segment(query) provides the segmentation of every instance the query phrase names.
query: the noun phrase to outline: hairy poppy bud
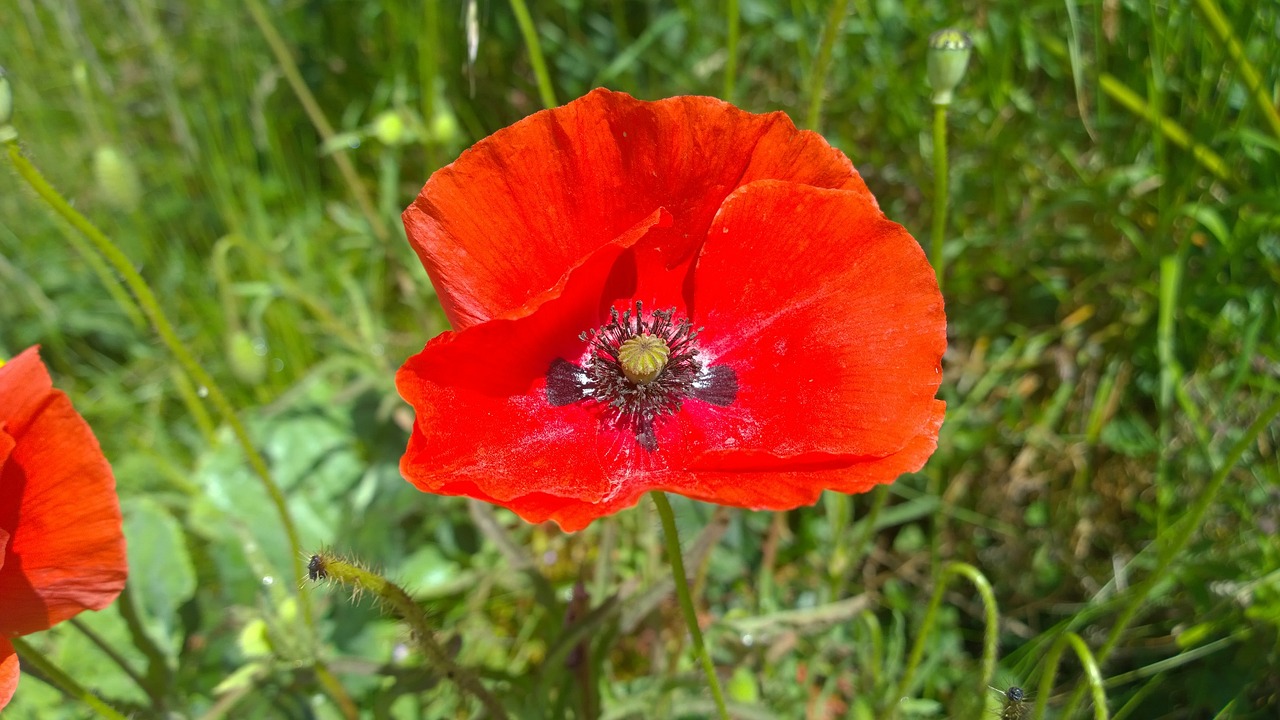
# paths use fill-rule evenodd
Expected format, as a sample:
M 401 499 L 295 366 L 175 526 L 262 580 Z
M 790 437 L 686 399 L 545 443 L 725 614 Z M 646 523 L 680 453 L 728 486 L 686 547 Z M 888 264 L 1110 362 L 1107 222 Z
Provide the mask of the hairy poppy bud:
M 141 188 L 136 168 L 129 158 L 113 146 L 105 145 L 96 149 L 93 156 L 93 174 L 101 195 L 109 204 L 121 210 L 132 211 L 137 208 L 141 198 Z
M 964 76 L 971 52 L 972 41 L 965 32 L 950 27 L 936 32 L 930 38 L 927 65 L 927 74 L 930 86 L 933 90 L 932 102 L 936 105 L 950 105 L 953 92 Z

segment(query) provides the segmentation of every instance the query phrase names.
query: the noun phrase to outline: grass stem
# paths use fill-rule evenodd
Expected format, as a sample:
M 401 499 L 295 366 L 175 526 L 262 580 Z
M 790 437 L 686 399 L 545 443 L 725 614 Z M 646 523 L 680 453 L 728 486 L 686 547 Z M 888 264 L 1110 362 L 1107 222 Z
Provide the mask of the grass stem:
M 302 76 L 285 42 L 274 26 L 259 0 L 247 0 L 246 7 L 270 48 L 285 78 L 320 137 L 324 146 L 331 146 L 336 133 Z M 343 152 L 335 152 L 333 157 L 346 184 L 375 236 L 385 247 L 390 240 L 390 232 L 386 224 L 376 211 L 373 202 L 350 157 Z M 424 122 L 430 122 L 432 118 L 424 118 Z
M 738 0 L 727 0 L 726 5 L 727 36 L 726 51 L 727 55 L 725 68 L 724 89 L 722 99 L 728 102 L 733 102 L 737 70 L 738 49 L 740 34 L 740 12 Z
M 535 75 L 541 101 L 546 108 L 552 108 L 559 104 L 556 98 L 550 77 L 535 26 L 527 6 L 524 0 L 509 0 L 528 50 L 530 59 Z
M 825 98 L 825 86 L 826 76 L 833 52 L 834 46 L 842 28 L 847 12 L 848 0 L 835 0 L 830 7 L 826 23 L 821 36 L 818 53 L 810 69 L 809 84 L 809 102 L 805 125 L 808 129 L 818 131 L 822 108 Z
M 982 673 L 979 688 L 979 693 L 985 693 L 994 675 L 998 649 L 998 608 L 992 587 L 984 575 L 972 565 L 960 562 L 951 562 L 946 565 L 939 577 L 899 683 L 898 688 L 893 697 L 898 699 L 889 711 L 890 719 L 898 717 L 902 699 L 912 692 L 912 684 L 923 659 L 926 642 L 936 619 L 946 590 L 952 579 L 962 576 L 968 579 L 975 587 L 983 601 L 985 617 L 983 651 L 981 662 Z

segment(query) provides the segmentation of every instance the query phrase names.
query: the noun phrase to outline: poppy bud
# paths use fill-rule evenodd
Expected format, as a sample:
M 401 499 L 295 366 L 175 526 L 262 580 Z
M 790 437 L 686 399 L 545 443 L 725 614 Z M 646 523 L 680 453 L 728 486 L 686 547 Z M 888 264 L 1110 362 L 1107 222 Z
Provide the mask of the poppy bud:
M 264 355 L 260 353 L 258 347 L 245 331 L 236 330 L 229 337 L 227 343 L 228 362 L 233 375 L 242 382 L 249 385 L 253 385 L 262 381 L 266 373 L 266 364 Z
M 93 175 L 103 198 L 111 205 L 121 210 L 132 211 L 137 208 L 141 197 L 141 188 L 136 168 L 126 155 L 113 146 L 105 145 L 95 149 L 93 160 Z
M 371 124 L 372 134 L 382 143 L 389 146 L 399 145 L 404 141 L 406 133 L 406 123 L 399 113 L 393 110 L 386 110 L 378 115 Z
M 13 102 L 12 89 L 5 72 L 0 66 L 0 126 L 4 126 L 8 124 L 12 116 Z
M 948 28 L 936 32 L 931 35 L 927 60 L 927 74 L 929 83 L 933 91 L 932 102 L 936 105 L 950 105 L 953 92 L 964 76 L 971 52 L 972 41 L 964 31 Z

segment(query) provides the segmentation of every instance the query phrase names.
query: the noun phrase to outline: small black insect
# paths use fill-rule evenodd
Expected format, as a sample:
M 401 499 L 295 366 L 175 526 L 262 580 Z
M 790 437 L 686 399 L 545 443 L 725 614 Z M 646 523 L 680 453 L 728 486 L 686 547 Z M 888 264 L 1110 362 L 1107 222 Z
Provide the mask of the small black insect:
M 319 554 L 312 555 L 308 563 L 308 575 L 311 581 L 316 581 L 327 578 L 327 573 L 324 560 Z
M 996 690 L 1004 697 L 1000 716 L 1001 720 L 1023 720 L 1029 716 L 1030 710 L 1025 691 L 1020 686 L 1011 686 L 1005 691 Z

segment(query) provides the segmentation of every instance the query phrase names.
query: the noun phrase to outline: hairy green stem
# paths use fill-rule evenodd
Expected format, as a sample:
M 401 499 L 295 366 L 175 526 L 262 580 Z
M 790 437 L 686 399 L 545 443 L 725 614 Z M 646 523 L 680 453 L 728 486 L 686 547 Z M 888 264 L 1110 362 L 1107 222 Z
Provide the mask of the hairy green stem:
M 687 575 L 684 566 L 679 537 L 672 508 L 664 493 L 660 491 L 652 491 L 650 495 L 656 507 L 662 524 L 668 558 L 672 569 L 677 597 L 688 626 L 695 650 L 710 687 L 719 717 L 723 720 L 729 720 L 729 715 L 717 673 L 706 647 L 690 592 Z
M 949 201 L 949 170 L 947 150 L 947 104 L 935 104 L 933 127 L 933 151 L 934 195 L 930 259 L 934 266 L 940 293 L 943 287 L 945 268 L 945 260 L 943 248 Z
M 973 584 L 983 600 L 985 618 L 983 652 L 981 660 L 982 673 L 979 685 L 979 692 L 985 693 L 994 675 L 998 648 L 998 608 L 990 583 L 981 572 L 971 565 L 960 562 L 950 562 L 943 568 L 929 604 L 894 697 L 900 700 L 891 707 L 889 718 L 897 718 L 902 699 L 909 693 L 916 673 L 922 661 L 926 642 L 941 605 L 945 591 L 951 580 L 958 576 L 963 576 Z
M 1280 398 L 1276 398 L 1250 425 L 1228 454 L 1200 495 L 1179 521 L 1171 526 L 1172 539 L 1160 546 L 1156 565 L 1144 580 L 1133 587 L 1124 608 L 1120 612 L 1103 644 L 1095 654 L 1098 664 L 1105 663 L 1129 625 L 1144 606 L 1146 599 L 1158 583 L 1167 578 L 1173 562 L 1194 537 L 1218 493 L 1232 470 L 1258 438 L 1280 414 Z M 1083 697 L 1084 685 L 1074 691 L 1062 713 L 1062 717 L 1070 717 Z
M 738 0 L 727 0 L 726 5 L 727 35 L 725 72 L 723 98 L 727 102 L 733 102 L 737 70 L 737 60 L 740 30 L 740 14 Z
M 836 41 L 847 14 L 848 0 L 837 0 L 831 4 L 826 23 L 823 30 L 817 56 L 810 70 L 809 85 L 809 103 L 806 119 L 806 127 L 817 132 L 823 106 L 826 75 Z
M 528 50 L 531 64 L 534 70 L 541 101 L 546 108 L 551 108 L 558 105 L 537 34 L 531 15 L 524 0 L 509 0 Z
M 1107 720 L 1108 716 L 1105 691 L 1099 667 L 1087 645 L 1080 636 L 1073 632 L 1064 632 L 1055 640 L 1045 659 L 1047 670 L 1042 676 L 1037 690 L 1033 719 L 1043 720 L 1053 688 L 1053 684 L 1063 652 L 1069 644 L 1074 650 L 1085 672 L 1088 686 L 1091 690 L 1094 704 L 1094 720 Z M 1062 717 L 1071 717 L 1067 713 Z
M 424 610 L 398 585 L 373 572 L 328 553 L 312 555 L 309 565 L 310 577 L 315 580 L 328 579 L 352 587 L 357 593 L 365 592 L 374 594 L 410 626 L 413 641 L 425 658 L 460 690 L 480 702 L 493 719 L 502 720 L 508 717 L 506 710 L 493 694 L 489 692 L 470 669 L 457 665 L 442 645 L 437 641 Z
M 69 697 L 79 701 L 95 711 L 98 716 L 112 720 L 125 720 L 125 716 L 83 687 L 46 657 L 21 638 L 14 637 L 10 639 L 22 662 L 32 666 Z
M 10 140 L 6 144 L 9 157 L 18 173 L 45 203 L 89 239 L 97 251 L 124 280 L 161 340 L 196 385 L 206 389 L 209 399 L 232 429 L 249 462 L 267 493 L 279 517 L 290 544 L 296 586 L 300 585 L 305 577 L 299 536 L 282 491 L 272 477 L 264 459 L 254 446 L 229 400 L 180 339 L 149 286 L 130 261 L 107 236 L 83 215 L 73 208 L 21 152 L 16 141 Z M 300 602 L 307 628 L 315 628 L 311 605 L 304 597 Z

